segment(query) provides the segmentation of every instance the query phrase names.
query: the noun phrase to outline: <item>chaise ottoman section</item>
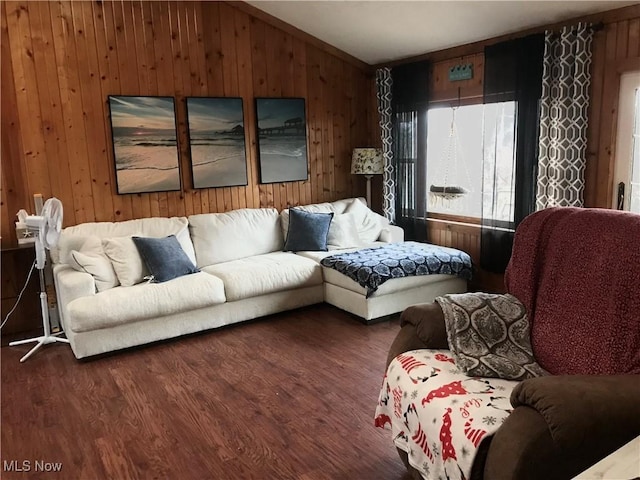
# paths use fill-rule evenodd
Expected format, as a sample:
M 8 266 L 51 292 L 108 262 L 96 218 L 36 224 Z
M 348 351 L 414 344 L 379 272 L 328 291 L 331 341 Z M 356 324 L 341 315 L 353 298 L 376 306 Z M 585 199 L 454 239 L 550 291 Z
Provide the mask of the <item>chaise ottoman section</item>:
M 117 287 L 94 295 L 81 297 L 70 302 L 67 307 L 65 327 L 77 333 L 112 327 L 123 324 L 156 318 L 224 303 L 226 299 L 222 280 L 207 273 L 202 272 L 184 276 L 162 283 L 143 283 L 127 287 Z
M 457 278 L 450 275 L 438 274 L 426 275 L 410 277 L 396 278 L 383 283 L 375 292 L 370 295 L 370 298 L 379 297 L 419 287 L 423 287 L 450 279 Z M 363 296 L 367 296 L 367 289 L 362 286 L 350 278 L 335 270 L 327 267 L 322 267 L 325 281 L 327 283 L 356 293 Z
M 461 278 L 450 275 L 430 275 L 415 277 L 392 279 L 384 284 L 367 299 L 366 290 L 352 280 L 338 272 L 334 272 L 338 275 L 344 277 L 335 284 L 325 279 L 324 288 L 325 303 L 326 302 L 360 317 L 369 323 L 377 319 L 401 312 L 406 308 L 411 305 L 433 301 L 436 297 L 451 293 L 463 293 L 467 291 L 467 281 Z
M 452 293 L 463 293 L 467 291 L 467 281 L 461 277 L 445 274 L 434 274 L 394 278 L 381 285 L 367 298 L 367 289 L 347 276 L 332 268 L 322 266 L 324 282 L 324 296 L 325 302 L 347 311 L 363 319 L 368 323 L 374 320 L 403 311 L 407 307 L 414 304 L 434 301 L 437 296 Z M 298 252 L 299 255 L 319 263 L 326 257 L 336 254 L 355 252 L 357 248 L 335 249 L 323 252 Z M 386 245 L 382 242 L 376 242 L 364 248 Z
M 323 282 L 321 266 L 315 261 L 285 252 L 273 252 L 209 266 L 201 269 L 205 272 L 220 278 L 224 282 L 226 298 L 230 302 L 286 290 L 316 286 L 321 286 Z

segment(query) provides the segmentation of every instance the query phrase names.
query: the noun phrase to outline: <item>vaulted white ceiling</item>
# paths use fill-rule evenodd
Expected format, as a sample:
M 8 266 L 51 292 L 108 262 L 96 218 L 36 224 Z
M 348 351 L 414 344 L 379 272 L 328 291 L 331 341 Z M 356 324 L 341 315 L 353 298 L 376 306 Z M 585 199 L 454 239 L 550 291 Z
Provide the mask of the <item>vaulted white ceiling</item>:
M 638 3 L 637 1 L 466 1 L 332 1 L 247 1 L 252 5 L 345 52 L 369 64 L 383 63 L 486 39 L 538 26 Z

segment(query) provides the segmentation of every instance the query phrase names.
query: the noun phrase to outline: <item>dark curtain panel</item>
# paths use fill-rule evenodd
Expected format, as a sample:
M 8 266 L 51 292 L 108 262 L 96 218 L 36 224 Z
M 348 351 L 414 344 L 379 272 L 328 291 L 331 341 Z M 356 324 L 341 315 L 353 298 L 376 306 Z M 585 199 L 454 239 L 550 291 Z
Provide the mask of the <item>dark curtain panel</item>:
M 405 229 L 405 240 L 427 241 L 426 209 L 427 205 L 426 168 L 427 111 L 428 107 L 429 62 L 417 62 L 392 68 L 392 107 L 393 155 L 396 167 L 396 224 Z
M 483 203 L 480 264 L 483 269 L 498 273 L 504 272 L 510 259 L 515 229 L 522 219 L 535 210 L 538 149 L 539 119 L 539 102 L 541 95 L 544 43 L 544 34 L 538 34 L 485 47 L 484 88 L 484 103 L 516 101 L 515 136 L 515 198 L 512 221 L 496 220 L 496 213 L 501 206 L 496 201 Z M 491 187 L 497 183 L 491 180 L 483 185 L 483 193 L 491 195 Z M 490 197 L 496 199 L 497 195 Z

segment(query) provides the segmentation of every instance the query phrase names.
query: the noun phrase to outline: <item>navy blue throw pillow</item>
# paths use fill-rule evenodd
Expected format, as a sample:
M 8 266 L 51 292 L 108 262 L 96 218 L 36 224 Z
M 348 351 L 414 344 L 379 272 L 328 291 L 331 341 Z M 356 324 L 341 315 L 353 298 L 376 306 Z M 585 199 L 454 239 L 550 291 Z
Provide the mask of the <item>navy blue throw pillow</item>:
M 289 222 L 287 238 L 283 251 L 327 251 L 327 240 L 330 224 L 334 214 L 332 213 L 312 213 L 293 208 L 289 210 Z
M 132 237 L 133 240 L 145 264 L 152 275 L 154 282 L 164 282 L 185 275 L 200 272 L 186 254 L 179 243 L 174 234 L 163 238 Z

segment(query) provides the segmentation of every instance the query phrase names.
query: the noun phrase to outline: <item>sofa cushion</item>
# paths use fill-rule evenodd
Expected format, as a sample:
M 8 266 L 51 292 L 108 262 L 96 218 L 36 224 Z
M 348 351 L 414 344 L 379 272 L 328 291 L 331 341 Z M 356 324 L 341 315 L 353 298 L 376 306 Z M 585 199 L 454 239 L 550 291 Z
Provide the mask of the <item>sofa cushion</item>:
M 281 250 L 284 242 L 280 229 L 278 211 L 272 208 L 261 209 L 242 209 L 224 213 L 191 215 L 189 219 L 191 235 L 196 254 L 196 264 L 199 268 L 220 263 Z
M 318 285 L 322 284 L 321 266 L 314 261 L 288 252 L 275 252 L 271 253 L 245 258 L 206 267 L 201 270 L 223 279 L 227 301 L 234 301 L 275 292 Z
M 68 255 L 73 250 L 84 250 L 83 246 L 90 238 L 99 243 L 106 238 L 123 237 L 135 235 L 149 237 L 164 237 L 171 234 L 175 235 L 189 258 L 195 263 L 195 255 L 194 248 L 189 235 L 187 217 L 173 217 L 169 218 L 153 217 L 119 222 L 99 222 L 85 223 L 65 228 L 62 232 L 57 246 L 50 251 L 54 263 L 68 263 Z
M 144 283 L 128 287 L 117 287 L 91 296 L 78 298 L 68 304 L 65 326 L 75 332 L 85 332 L 132 322 L 154 318 L 211 306 L 225 302 L 224 286 L 221 280 L 215 276 L 202 272 L 177 278 L 163 283 Z
M 71 250 L 69 257 L 69 265 L 75 270 L 90 274 L 94 278 L 96 289 L 99 292 L 113 288 L 119 285 L 119 281 L 110 260 L 103 254 L 92 252 L 86 252 Z
M 174 235 L 163 238 L 131 237 L 133 240 L 147 268 L 153 277 L 153 282 L 164 282 L 185 275 L 196 273 L 199 271 L 185 253 Z
M 143 281 L 150 273 L 138 251 L 133 241 L 132 236 L 120 237 L 108 238 L 103 240 L 103 248 L 105 253 L 112 263 L 114 269 L 121 285 L 126 287 L 134 285 Z
M 369 209 L 364 202 L 358 199 L 354 199 L 354 201 L 346 208 L 345 213 L 349 213 L 354 215 L 356 225 L 360 239 L 364 243 L 370 243 L 378 240 L 381 232 L 386 223 L 386 219 Z
M 316 213 L 306 212 L 295 208 L 290 210 L 289 228 L 287 238 L 284 247 L 284 251 L 327 251 L 327 239 L 332 218 L 334 213 Z
M 327 245 L 339 248 L 352 248 L 361 246 L 362 244 L 358 233 L 354 214 L 350 213 L 334 214 L 329 230 L 327 241 Z

